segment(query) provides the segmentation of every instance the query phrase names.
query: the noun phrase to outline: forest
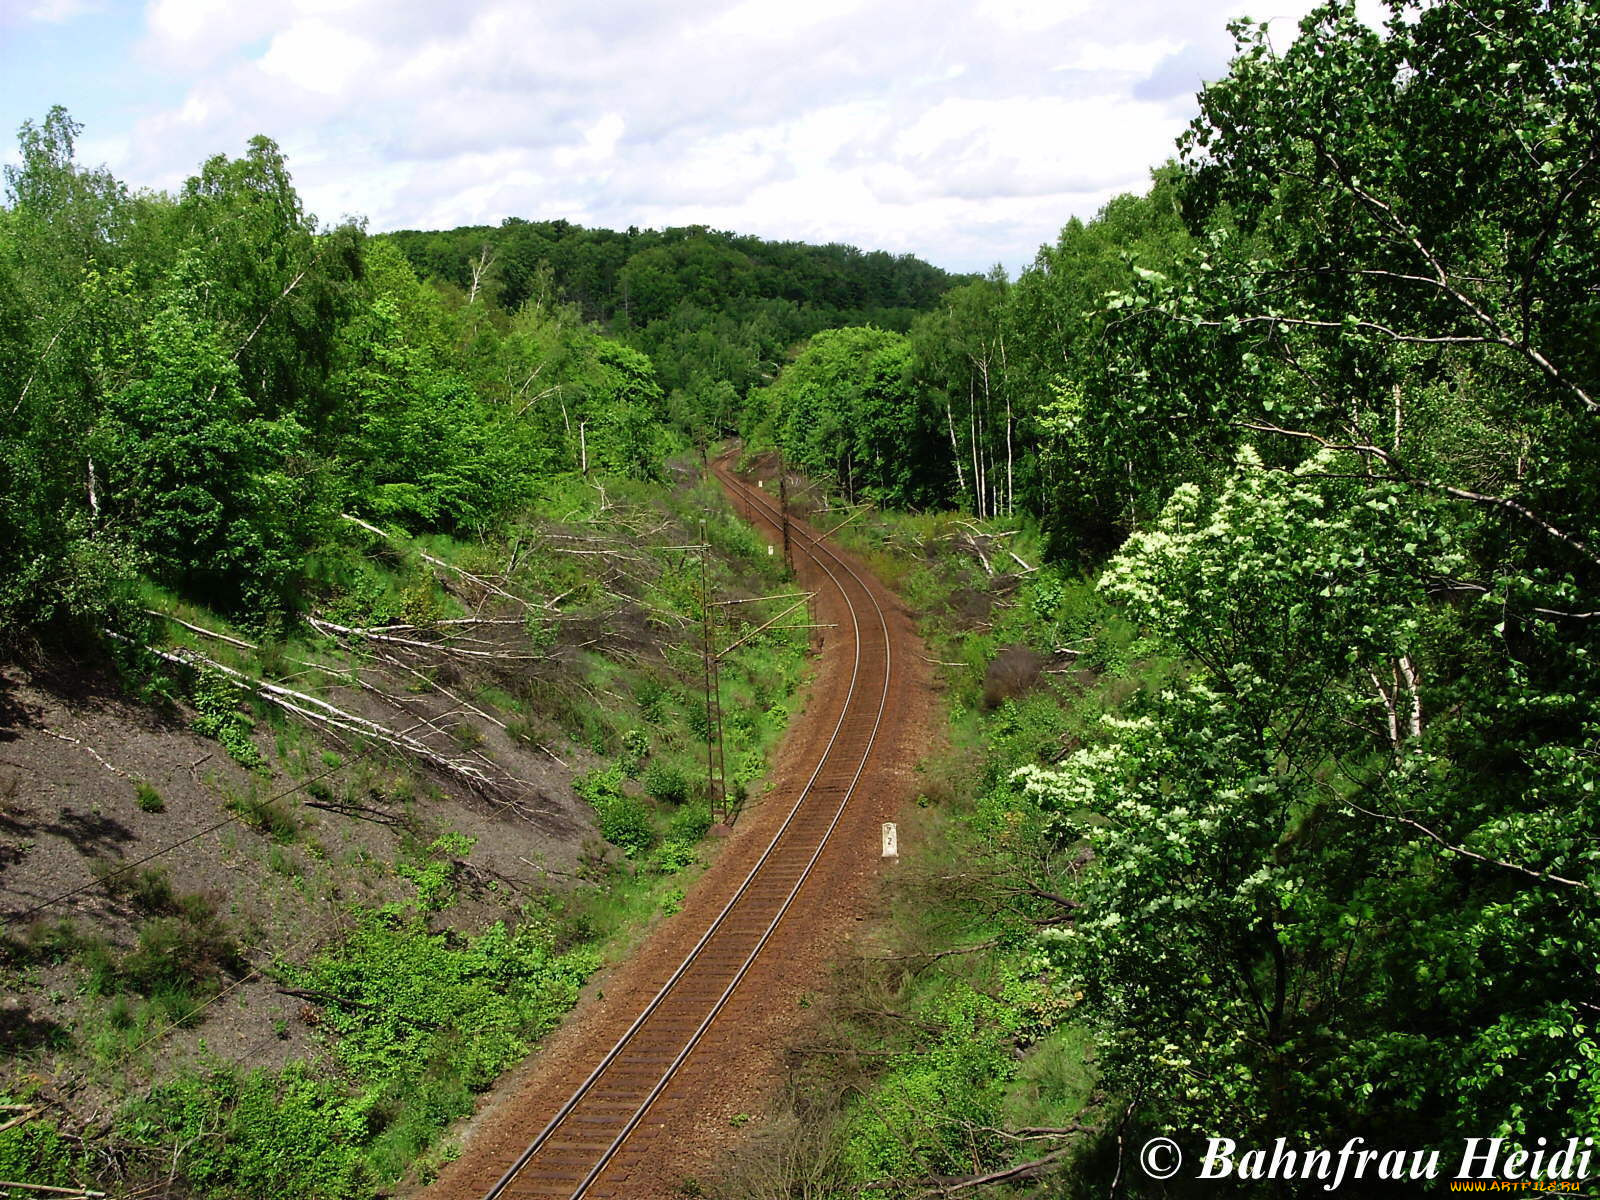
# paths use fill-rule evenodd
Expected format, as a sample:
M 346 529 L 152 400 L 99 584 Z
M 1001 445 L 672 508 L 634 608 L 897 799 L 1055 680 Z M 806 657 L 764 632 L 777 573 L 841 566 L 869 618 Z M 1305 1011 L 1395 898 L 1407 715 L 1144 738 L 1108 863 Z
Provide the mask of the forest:
M 949 725 L 923 768 L 912 846 L 870 935 L 874 952 L 840 965 L 821 1033 L 797 1049 L 785 1108 L 717 1179 L 686 1181 L 684 1195 L 1137 1197 L 1211 1194 L 1144 1177 L 1133 1152 L 1151 1136 L 1245 1146 L 1457 1148 L 1463 1138 L 1600 1139 L 1600 9 L 1564 0 L 1384 4 L 1384 25 L 1365 24 L 1352 2 L 1319 6 L 1286 46 L 1242 19 L 1228 68 L 1147 188 L 1069 221 L 1017 277 L 953 275 L 911 258 L 687 228 L 621 234 L 556 221 L 374 235 L 304 213 L 277 146 L 258 137 L 242 158 L 210 160 L 176 195 L 135 192 L 79 163 L 62 109 L 23 129 L 0 214 L 0 631 L 19 661 L 92 645 L 132 695 L 199 713 L 204 737 L 270 724 L 258 681 L 286 680 L 285 655 L 368 654 L 374 632 L 474 619 L 489 581 L 536 651 L 577 642 L 573 620 L 597 621 L 610 654 L 630 604 L 681 630 L 704 614 L 672 586 L 697 450 L 732 438 L 868 515 L 840 535 L 907 598 L 941 667 Z M 552 994 L 586 971 L 561 953 L 594 953 L 566 910 L 523 908 L 523 949 L 443 933 L 433 897 L 466 889 L 445 848 L 414 851 L 355 965 L 394 960 L 378 942 L 409 929 L 412 945 L 492 963 L 473 985 L 522 1007 L 425 1120 L 387 1109 L 411 1081 L 385 1062 L 358 1005 L 317 1035 L 334 1037 L 343 1065 L 324 1075 L 182 1076 L 187 1125 L 122 1096 L 101 1154 L 82 1123 L 0 1124 L 0 1175 L 82 1187 L 86 1180 L 147 1177 L 225 1125 L 243 1145 L 300 1136 L 262 1117 L 262 1096 L 296 1095 L 338 1186 L 285 1172 L 254 1151 L 198 1151 L 176 1172 L 193 1195 L 370 1196 L 561 1008 Z M 606 729 L 568 711 L 568 733 L 593 747 L 579 780 L 649 906 L 674 884 L 662 846 L 692 861 L 684 765 L 704 734 L 705 715 L 654 665 Z M 79 961 L 91 1002 L 137 993 L 139 946 L 86 949 L 58 927 L 7 921 L 0 966 L 14 987 Z M 586 523 L 584 535 L 660 545 L 646 581 L 533 574 L 516 549 Z M 253 646 L 218 700 L 216 665 L 198 674 L 157 654 L 176 614 Z M 728 518 L 712 534 L 727 585 L 758 595 L 773 571 Z M 63 1046 L 47 1040 L 18 1055 L 0 1097 L 19 1110 L 35 1097 L 24 1077 Z M 794 679 L 799 647 L 770 641 L 744 677 Z M 215 948 L 187 995 L 210 996 L 242 972 Z M 317 960 L 315 988 L 370 998 L 372 985 Z M 150 910 L 192 937 L 208 920 L 159 895 Z M 762 694 L 751 779 L 785 699 Z M 1321 1184 L 1237 1183 L 1238 1195 L 1320 1195 Z M 639 778 L 671 798 L 643 816 Z M 355 660 L 318 660 L 331 687 Z

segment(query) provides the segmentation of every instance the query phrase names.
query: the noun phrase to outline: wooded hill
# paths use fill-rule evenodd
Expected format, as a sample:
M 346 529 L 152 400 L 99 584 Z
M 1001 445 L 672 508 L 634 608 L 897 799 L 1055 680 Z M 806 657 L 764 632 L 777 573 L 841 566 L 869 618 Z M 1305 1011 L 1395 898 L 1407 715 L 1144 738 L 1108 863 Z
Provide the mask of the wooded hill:
M 516 311 L 529 302 L 565 304 L 651 357 L 675 421 L 713 436 L 733 430 L 747 389 L 772 379 L 794 348 L 822 329 L 867 324 L 903 332 L 918 313 L 930 310 L 947 290 L 967 277 L 953 276 L 914 257 L 833 244 L 824 246 L 772 241 L 697 226 L 625 232 L 586 228 L 564 221 L 534 221 L 512 218 L 495 227 L 467 227 L 437 232 L 407 231 L 383 235 L 402 251 L 418 275 L 472 296 L 484 291 L 507 311 Z

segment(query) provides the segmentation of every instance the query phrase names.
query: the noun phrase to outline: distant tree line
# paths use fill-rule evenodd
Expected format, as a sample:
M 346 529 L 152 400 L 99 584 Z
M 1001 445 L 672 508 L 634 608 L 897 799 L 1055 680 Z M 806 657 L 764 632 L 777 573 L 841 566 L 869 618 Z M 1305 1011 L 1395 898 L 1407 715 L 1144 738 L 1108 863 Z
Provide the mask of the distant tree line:
M 509 218 L 500 224 L 431 232 L 404 231 L 383 236 L 400 249 L 419 275 L 470 297 L 486 292 L 503 309 L 514 312 L 530 302 L 564 304 L 652 358 L 676 423 L 714 435 L 734 430 L 747 390 L 771 380 L 796 346 L 825 328 L 864 324 L 901 331 L 964 277 L 951 275 L 915 257 L 845 246 L 772 241 L 696 226 L 619 232 L 569 223 Z

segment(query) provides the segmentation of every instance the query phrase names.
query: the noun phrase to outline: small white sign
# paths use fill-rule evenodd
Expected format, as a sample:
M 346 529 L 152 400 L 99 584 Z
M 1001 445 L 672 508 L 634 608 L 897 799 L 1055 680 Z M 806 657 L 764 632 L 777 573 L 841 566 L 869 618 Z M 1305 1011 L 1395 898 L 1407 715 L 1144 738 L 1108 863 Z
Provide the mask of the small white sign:
M 895 822 L 885 822 L 882 826 L 882 858 L 898 858 L 897 837 L 897 830 Z

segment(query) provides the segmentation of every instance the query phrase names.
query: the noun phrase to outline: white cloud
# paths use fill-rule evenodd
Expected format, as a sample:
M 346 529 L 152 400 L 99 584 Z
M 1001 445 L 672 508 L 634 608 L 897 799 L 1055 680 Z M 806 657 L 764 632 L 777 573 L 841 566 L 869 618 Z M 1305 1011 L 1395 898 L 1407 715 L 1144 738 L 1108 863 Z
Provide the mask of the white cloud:
M 1093 7 L 1089 0 L 982 0 L 977 9 L 978 18 L 985 23 L 992 23 L 1006 29 L 1035 33 L 1055 28 L 1073 19 L 1081 17 Z
M 1229 42 L 1222 26 L 1240 0 L 957 0 L 705 0 L 691 8 L 670 0 L 457 0 L 252 0 L 148 0 L 141 54 L 150 69 L 185 81 L 181 102 L 90 136 L 123 149 L 109 164 L 136 185 L 173 186 L 213 152 L 240 153 L 249 135 L 266 132 L 283 146 L 310 209 L 326 217 L 365 213 L 375 228 L 449 226 L 518 216 L 625 225 L 704 223 L 761 234 L 912 251 L 949 267 L 1019 266 L 1072 215 L 1087 216 L 1117 190 L 1141 187 L 1192 113 L 1194 88 L 1225 68 Z M 1273 10 L 1297 19 L 1312 0 L 1274 0 Z M 35 7 L 62 11 L 91 0 L 43 0 Z
M 26 10 L 24 15 L 27 20 L 44 24 L 63 24 L 83 16 L 103 11 L 104 6 L 102 0 L 40 0 Z
M 150 0 L 145 13 L 148 36 L 144 49 L 159 61 L 174 68 L 189 71 L 210 66 L 230 52 L 257 39 L 276 26 L 283 16 L 285 6 L 262 0 L 246 5 L 229 0 Z
M 1155 63 L 1183 49 L 1184 43 L 1168 38 L 1108 43 L 1096 40 L 1087 40 L 1074 45 L 1072 54 L 1054 69 L 1075 71 L 1147 73 Z
M 298 22 L 274 36 L 259 63 L 264 72 L 299 88 L 326 95 L 342 95 L 357 81 L 367 78 L 380 57 L 378 51 L 363 38 L 317 19 Z

